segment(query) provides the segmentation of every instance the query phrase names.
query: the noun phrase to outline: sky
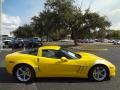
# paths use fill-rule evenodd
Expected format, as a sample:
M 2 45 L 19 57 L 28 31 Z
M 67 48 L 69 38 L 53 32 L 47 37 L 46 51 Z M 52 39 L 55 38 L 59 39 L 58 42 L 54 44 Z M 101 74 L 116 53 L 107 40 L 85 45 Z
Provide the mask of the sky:
M 32 17 L 39 14 L 39 12 L 43 10 L 44 8 L 44 4 L 45 0 L 2 0 L 2 23 L 3 21 L 2 30 L 2 34 L 6 35 L 10 35 L 10 32 L 14 30 L 21 25 L 25 24 L 29 24 L 31 21 L 31 17 Z M 89 7 L 89 6 L 91 2 L 91 6 L 90 9 L 92 12 L 96 12 L 100 14 L 100 15 L 107 16 L 107 18 L 110 22 L 111 20 L 112 26 L 109 28 L 114 29 L 120 29 L 120 0 L 75 0 L 75 3 L 73 3 L 79 7 L 81 6 L 81 7 L 83 11 Z M 82 1 L 82 5 L 81 3 Z

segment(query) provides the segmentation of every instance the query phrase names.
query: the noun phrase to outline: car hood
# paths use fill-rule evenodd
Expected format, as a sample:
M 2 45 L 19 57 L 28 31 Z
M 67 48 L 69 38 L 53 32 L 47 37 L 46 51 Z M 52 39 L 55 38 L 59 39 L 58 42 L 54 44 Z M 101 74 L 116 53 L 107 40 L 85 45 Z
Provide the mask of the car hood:
M 82 60 L 88 63 L 85 64 L 89 63 L 90 65 L 90 63 L 93 64 L 103 64 L 109 66 L 113 66 L 113 64 L 107 60 L 105 59 L 90 53 L 82 52 L 77 52 L 77 54 L 81 55 L 81 59 L 79 60 Z

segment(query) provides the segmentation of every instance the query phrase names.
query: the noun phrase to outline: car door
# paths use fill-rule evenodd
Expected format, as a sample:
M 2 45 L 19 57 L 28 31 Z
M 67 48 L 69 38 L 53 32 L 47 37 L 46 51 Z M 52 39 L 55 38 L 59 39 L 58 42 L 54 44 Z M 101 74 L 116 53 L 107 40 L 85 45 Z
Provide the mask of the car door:
M 78 59 L 67 59 L 67 61 L 63 61 L 62 62 L 61 57 L 65 57 L 65 55 L 61 53 L 57 50 L 44 50 L 43 49 L 42 54 L 43 52 L 42 57 L 39 57 L 39 62 L 40 74 L 44 76 L 55 77 L 60 76 L 58 77 L 63 76 L 61 77 L 65 76 L 63 77 L 73 76 L 77 75 L 77 71 L 79 68 L 80 64 L 76 62 L 80 61 L 78 60 L 80 59 L 76 60 Z M 59 57 L 55 55 L 58 54 L 59 54 Z

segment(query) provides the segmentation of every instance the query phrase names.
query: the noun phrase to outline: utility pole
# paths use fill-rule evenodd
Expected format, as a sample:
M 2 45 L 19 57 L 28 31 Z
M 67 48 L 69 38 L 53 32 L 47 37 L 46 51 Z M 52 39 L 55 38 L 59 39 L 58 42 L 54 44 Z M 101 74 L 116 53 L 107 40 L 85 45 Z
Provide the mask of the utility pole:
M 2 39 L 2 0 L 0 0 L 0 52 L 3 48 L 3 44 Z

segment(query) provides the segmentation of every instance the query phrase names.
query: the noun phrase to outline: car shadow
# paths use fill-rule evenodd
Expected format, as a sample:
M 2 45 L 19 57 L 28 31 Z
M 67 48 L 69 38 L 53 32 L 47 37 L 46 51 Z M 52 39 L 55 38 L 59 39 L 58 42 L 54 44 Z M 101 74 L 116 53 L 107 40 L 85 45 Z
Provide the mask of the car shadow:
M 33 82 L 40 83 L 38 82 L 50 83 L 48 82 L 57 83 L 79 83 L 90 82 L 94 82 L 92 81 L 87 79 L 79 78 L 39 78 L 37 79 Z
M 13 76 L 9 75 L 4 67 L 1 67 L 0 70 L 0 83 L 17 83 L 19 81 L 15 80 L 15 78 Z
M 95 82 L 88 79 L 78 78 L 38 78 L 28 83 L 25 84 L 38 83 L 87 83 L 92 82 L 90 83 L 95 83 Z M 9 75 L 4 67 L 3 67 L 1 68 L 0 69 L 0 83 L 21 83 L 13 77 L 14 76 Z

